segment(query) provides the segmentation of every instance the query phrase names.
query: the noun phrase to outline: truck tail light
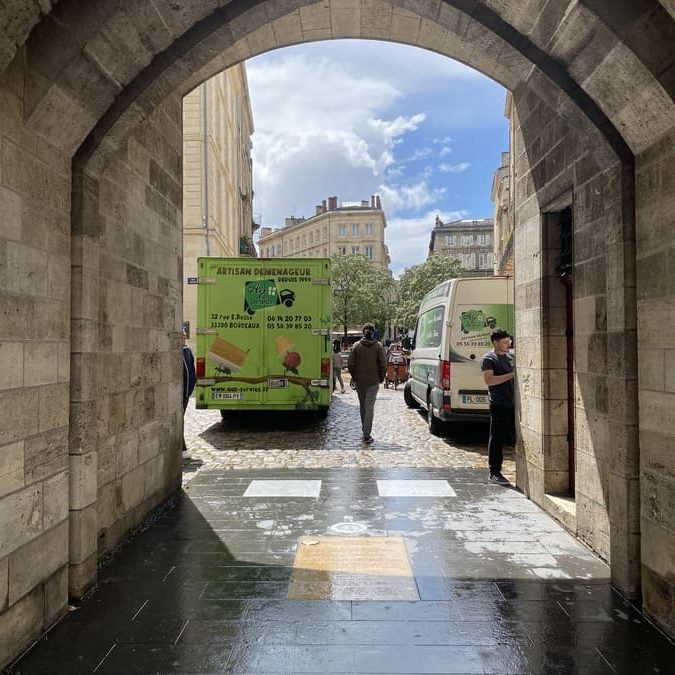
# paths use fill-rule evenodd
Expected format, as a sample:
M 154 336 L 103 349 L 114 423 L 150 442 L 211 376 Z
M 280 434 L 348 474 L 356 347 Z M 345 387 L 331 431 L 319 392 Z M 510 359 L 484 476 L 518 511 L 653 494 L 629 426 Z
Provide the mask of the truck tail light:
M 321 358 L 321 374 L 322 378 L 328 378 L 330 374 L 331 370 L 331 359 L 327 358 Z
M 198 357 L 196 360 L 196 376 L 200 378 L 205 377 L 205 357 Z
M 451 365 L 450 361 L 445 360 L 441 362 L 440 375 L 440 379 L 439 384 L 440 388 L 445 391 L 450 389 L 450 379 Z

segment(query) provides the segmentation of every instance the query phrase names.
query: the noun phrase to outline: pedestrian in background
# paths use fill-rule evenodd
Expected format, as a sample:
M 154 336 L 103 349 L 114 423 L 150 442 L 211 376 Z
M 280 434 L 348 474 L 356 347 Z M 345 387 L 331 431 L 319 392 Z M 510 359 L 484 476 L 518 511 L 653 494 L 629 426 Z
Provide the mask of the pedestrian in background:
M 183 344 L 182 348 L 183 364 L 183 417 L 184 417 L 190 397 L 194 389 L 196 382 L 195 362 L 193 354 L 187 342 L 187 334 L 183 330 Z M 183 432 L 182 458 L 185 460 L 191 459 L 187 449 Z
M 511 346 L 512 338 L 506 330 L 497 327 L 491 332 L 492 351 L 483 355 L 480 365 L 484 380 L 488 387 L 490 423 L 488 450 L 489 472 L 489 481 L 498 484 L 508 484 L 509 482 L 501 473 L 503 458 L 503 445 L 513 445 L 515 438 L 514 378 L 515 376 L 513 358 L 509 351 Z
M 332 364 L 333 368 L 333 389 L 335 390 L 337 386 L 337 382 L 339 382 L 341 389 L 340 393 L 345 394 L 345 388 L 342 376 L 342 360 L 339 340 L 335 340 L 333 344 Z
M 366 323 L 363 327 L 363 338 L 356 343 L 349 356 L 348 363 L 348 370 L 350 374 L 359 398 L 361 422 L 364 442 L 370 444 L 374 440 L 371 434 L 375 402 L 379 387 L 386 375 L 386 357 L 383 346 L 375 338 L 375 326 L 371 323 Z

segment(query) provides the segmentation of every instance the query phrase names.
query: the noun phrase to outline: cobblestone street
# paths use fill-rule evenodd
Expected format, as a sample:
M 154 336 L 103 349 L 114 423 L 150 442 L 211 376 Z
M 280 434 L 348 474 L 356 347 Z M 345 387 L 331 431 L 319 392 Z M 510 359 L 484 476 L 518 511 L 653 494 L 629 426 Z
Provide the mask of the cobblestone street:
M 407 408 L 403 400 L 403 389 L 381 388 L 377 398 L 373 431 L 375 442 L 370 446 L 362 444 L 357 394 L 348 385 L 348 377 L 345 373 L 346 394 L 333 394 L 333 401 L 327 418 L 323 420 L 284 412 L 261 418 L 253 415 L 222 423 L 219 411 L 195 410 L 193 398 L 185 415 L 185 436 L 188 449 L 194 461 L 185 466 L 185 480 L 189 480 L 192 472 L 199 467 L 233 469 L 280 468 L 372 468 L 377 467 L 444 468 L 485 468 L 487 477 L 487 424 L 462 424 L 447 428 L 443 437 L 434 437 L 428 432 L 425 413 Z M 506 453 L 504 472 L 510 479 L 515 477 L 513 455 Z

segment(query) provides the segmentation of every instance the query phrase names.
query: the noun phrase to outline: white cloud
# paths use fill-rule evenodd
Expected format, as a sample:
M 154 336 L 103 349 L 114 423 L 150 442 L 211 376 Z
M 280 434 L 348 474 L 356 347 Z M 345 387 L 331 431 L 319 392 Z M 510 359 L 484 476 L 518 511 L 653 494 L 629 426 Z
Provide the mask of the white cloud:
M 282 226 L 287 215 L 312 217 L 316 205 L 333 194 L 343 201 L 368 200 L 372 194 L 380 194 L 388 223 L 386 234 L 394 272 L 425 260 L 430 234 L 437 212 L 444 221 L 468 216 L 469 211 L 449 212 L 457 203 L 443 185 L 437 187 L 438 171 L 457 174 L 470 168 L 468 163 L 451 163 L 443 159 L 455 151 L 459 154 L 461 145 L 487 118 L 502 121 L 503 93 L 491 94 L 487 100 L 483 92 L 503 91 L 478 73 L 461 64 L 431 52 L 402 45 L 372 41 L 339 40 L 305 44 L 264 54 L 246 62 L 255 128 L 253 139 L 254 214 L 264 226 Z M 463 195 L 462 203 L 472 213 L 477 210 L 474 195 Z M 476 168 L 485 164 L 472 151 L 471 159 Z M 447 105 L 460 95 L 464 102 L 462 106 Z
M 470 163 L 463 162 L 456 164 L 451 164 L 443 163 L 438 166 L 439 170 L 446 173 L 462 173 L 470 168 Z
M 256 129 L 253 139 L 254 185 L 256 195 L 255 212 L 261 214 L 264 225 L 282 225 L 287 215 L 314 215 L 314 204 L 334 194 L 344 201 L 368 199 L 384 180 L 390 180 L 397 175 L 395 145 L 406 135 L 416 132 L 425 119 L 425 114 L 420 112 L 387 118 L 386 112 L 403 95 L 392 83 L 351 71 L 345 64 L 331 61 L 324 57 L 311 58 L 305 54 L 286 52 L 276 58 L 255 61 L 247 67 Z M 395 201 L 403 203 L 420 201 L 410 198 Z
M 468 211 L 462 210 L 449 212 L 430 210 L 422 215 L 412 218 L 401 218 L 395 217 L 387 220 L 386 241 L 392 261 L 392 273 L 399 278 L 406 268 L 422 263 L 427 257 L 431 233 L 437 214 L 443 222 L 449 222 L 467 217 Z
M 426 181 L 425 180 L 412 184 L 395 186 L 382 184 L 379 188 L 379 192 L 386 212 L 394 214 L 400 211 L 410 209 L 418 209 L 433 203 L 442 197 L 445 193 L 445 188 L 430 188 Z

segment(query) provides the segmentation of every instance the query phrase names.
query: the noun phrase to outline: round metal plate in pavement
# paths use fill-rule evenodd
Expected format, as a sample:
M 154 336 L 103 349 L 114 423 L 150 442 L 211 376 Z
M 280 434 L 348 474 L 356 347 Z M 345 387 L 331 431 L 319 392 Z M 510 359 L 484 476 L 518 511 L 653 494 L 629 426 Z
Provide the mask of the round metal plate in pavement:
M 341 534 L 359 534 L 367 530 L 367 526 L 361 523 L 351 522 L 343 522 L 330 526 L 328 529 L 333 532 Z

